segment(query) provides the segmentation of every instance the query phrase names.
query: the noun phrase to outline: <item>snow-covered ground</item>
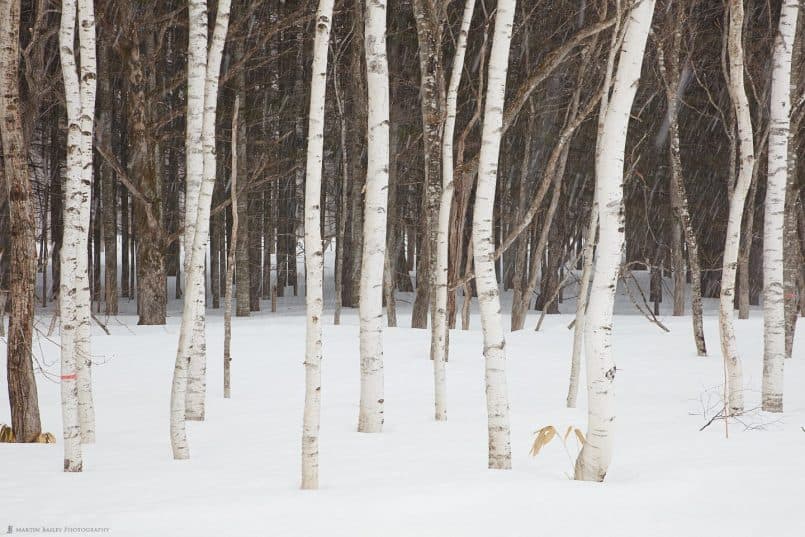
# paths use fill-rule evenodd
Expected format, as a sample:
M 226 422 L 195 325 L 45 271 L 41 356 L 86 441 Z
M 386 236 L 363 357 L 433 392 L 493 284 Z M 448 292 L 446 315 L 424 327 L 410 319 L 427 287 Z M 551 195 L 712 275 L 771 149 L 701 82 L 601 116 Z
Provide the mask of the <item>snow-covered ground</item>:
M 716 320 L 712 313 L 704 319 L 710 357 L 696 358 L 689 318 L 662 317 L 670 334 L 647 322 L 621 295 L 615 325 L 618 413 L 614 461 L 603 485 L 569 480 L 577 445 L 568 440 L 569 454 L 556 439 L 535 458 L 528 456 L 534 431 L 549 423 L 563 431 L 570 425 L 586 429 L 586 400 L 583 381 L 577 409 L 565 409 L 572 332 L 566 329 L 573 306 L 570 300 L 560 306 L 565 315 L 547 317 L 541 333 L 532 331 L 538 315 L 532 311 L 525 331 L 507 335 L 508 379 L 511 401 L 513 470 L 486 470 L 486 423 L 479 319 L 474 310 L 470 332 L 452 331 L 448 369 L 448 423 L 433 422 L 432 375 L 427 331 L 398 328 L 385 331 L 386 422 L 382 435 L 357 434 L 359 374 L 357 315 L 346 309 L 343 326 L 332 326 L 332 309 L 325 314 L 321 447 L 321 491 L 299 491 L 303 379 L 304 312 L 302 296 L 280 299 L 278 313 L 262 312 L 233 323 L 233 399 L 222 399 L 222 320 L 220 309 L 209 314 L 207 421 L 190 424 L 191 461 L 172 461 L 168 433 L 169 392 L 178 334 L 178 304 L 173 303 L 167 327 L 139 327 L 133 314 L 108 320 L 111 337 L 93 327 L 94 378 L 98 443 L 85 448 L 84 474 L 63 474 L 61 445 L 0 445 L 0 532 L 14 528 L 106 528 L 105 534 L 140 536 L 522 536 L 549 535 L 641 537 L 747 536 L 802 537 L 805 533 L 802 490 L 805 483 L 805 340 L 800 329 L 793 359 L 786 362 L 785 414 L 773 415 L 754 411 L 731 425 L 727 441 L 722 421 L 698 431 L 718 409 L 722 372 Z M 58 339 L 35 341 L 37 363 L 49 373 L 37 375 L 43 428 L 61 438 L 58 375 Z M 753 310 L 751 319 L 735 323 L 744 368 L 747 408 L 759 407 L 762 345 L 761 311 Z M 410 295 L 400 295 L 400 324 L 406 327 L 410 320 Z M 0 404 L 0 422 L 10 422 L 5 397 Z M 38 325 L 44 330 L 50 317 L 43 313 Z

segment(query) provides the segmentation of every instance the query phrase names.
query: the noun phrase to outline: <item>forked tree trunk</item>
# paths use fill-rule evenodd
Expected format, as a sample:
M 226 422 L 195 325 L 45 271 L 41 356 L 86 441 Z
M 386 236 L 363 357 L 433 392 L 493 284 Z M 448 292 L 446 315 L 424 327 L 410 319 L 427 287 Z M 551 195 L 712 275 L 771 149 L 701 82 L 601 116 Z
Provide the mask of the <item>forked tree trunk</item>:
M 190 334 L 190 348 L 184 352 L 189 355 L 189 366 L 187 378 L 186 403 L 185 413 L 188 420 L 203 421 L 205 416 L 206 382 L 206 254 L 209 238 L 211 204 L 217 170 L 215 132 L 220 69 L 229 23 L 231 0 L 223 0 L 218 3 L 214 30 L 208 54 L 205 78 L 204 107 L 202 134 L 203 164 L 204 173 L 198 200 L 194 241 L 190 255 L 188 278 L 188 298 L 184 301 L 193 307 Z M 185 322 L 186 306 L 183 312 L 183 327 Z M 190 289 L 196 289 L 195 293 L 190 297 Z
M 80 442 L 80 429 L 78 391 L 78 353 L 76 347 L 78 336 L 78 297 L 76 276 L 78 257 L 86 257 L 86 250 L 78 250 L 80 235 L 86 236 L 88 229 L 81 229 L 79 219 L 82 201 L 80 190 L 82 157 L 81 152 L 81 102 L 80 85 L 73 48 L 75 41 L 75 27 L 77 11 L 76 1 L 63 1 L 60 32 L 59 36 L 62 68 L 65 90 L 65 101 L 68 118 L 66 179 L 64 183 L 64 231 L 61 252 L 61 272 L 59 302 L 61 326 L 61 396 L 64 440 L 64 472 L 82 472 L 83 463 Z
M 497 7 L 492 48 L 490 54 L 478 173 L 478 181 L 473 218 L 473 245 L 477 287 L 484 343 L 486 397 L 488 420 L 488 468 L 493 469 L 511 469 L 511 450 L 509 420 L 509 402 L 506 375 L 506 356 L 498 287 L 495 273 L 494 205 L 503 122 L 502 112 L 505 98 L 506 80 L 516 0 L 499 0 Z
M 768 181 L 766 191 L 763 246 L 764 294 L 763 298 L 764 320 L 764 349 L 762 395 L 762 409 L 771 412 L 783 412 L 783 371 L 786 352 L 785 343 L 785 311 L 783 277 L 784 262 L 783 253 L 785 226 L 785 200 L 789 168 L 788 148 L 790 137 L 791 93 L 791 64 L 800 1 L 796 0 L 783 0 L 779 22 L 779 30 L 775 40 L 772 75 L 769 142 L 768 149 Z
M 37 390 L 32 361 L 32 345 L 34 314 L 34 290 L 36 270 L 36 250 L 34 204 L 22 127 L 19 91 L 19 40 L 20 0 L 0 1 L 0 123 L 0 144 L 4 158 L 5 178 L 3 182 L 9 204 L 10 244 L 9 284 L 11 307 L 9 317 L 9 330 L 7 342 L 7 373 L 12 429 L 18 442 L 32 442 L 41 432 Z M 62 383 L 62 389 L 70 388 L 68 395 L 75 395 L 75 378 Z M 74 434 L 78 435 L 76 415 Z M 77 468 L 80 472 L 80 446 Z M 72 410 L 78 404 L 74 396 Z
M 323 248 L 321 232 L 321 199 L 324 129 L 327 75 L 328 48 L 334 0 L 320 0 L 317 15 L 313 57 L 308 134 L 305 193 L 305 226 L 306 296 L 307 318 L 305 364 L 305 401 L 302 438 L 302 489 L 318 489 L 320 407 L 321 403 L 321 380 L 322 334 L 321 319 L 323 308 Z
M 206 351 L 204 338 L 205 322 L 204 274 L 206 249 L 209 236 L 209 219 L 216 172 L 215 147 L 215 130 L 219 75 L 222 56 L 229 20 L 230 0 L 223 0 L 218 3 L 215 27 L 206 66 L 202 136 L 203 162 L 204 173 L 198 200 L 198 209 L 190 261 L 186 267 L 187 292 L 184 304 L 171 395 L 170 433 L 174 459 L 190 458 L 186 435 L 185 419 L 203 420 L 206 389 Z M 191 293 L 198 285 L 201 289 L 201 294 Z M 204 22 L 200 17 L 197 22 Z
M 365 44 L 367 69 L 368 107 L 368 153 L 365 195 L 364 236 L 359 298 L 361 382 L 358 432 L 381 432 L 384 419 L 384 387 L 382 333 L 382 290 L 386 236 L 386 215 L 389 157 L 389 85 L 386 49 L 386 0 L 367 0 L 365 23 Z
M 614 298 L 622 258 L 624 241 L 623 185 L 625 145 L 630 113 L 640 77 L 645 45 L 650 28 L 655 4 L 654 0 L 641 0 L 628 12 L 611 97 L 601 101 L 601 113 L 603 117 L 596 146 L 596 177 L 595 200 L 599 213 L 599 237 L 597 253 L 585 323 L 585 350 L 588 402 L 588 427 L 586 439 L 575 465 L 575 480 L 604 481 L 612 457 L 613 429 L 615 417 L 614 384 L 616 369 L 611 344 Z
M 92 1 L 79 0 L 78 4 L 68 3 L 64 12 L 60 33 L 60 49 L 68 120 L 67 163 L 64 210 L 64 242 L 61 253 L 62 279 L 60 295 L 60 314 L 62 325 L 62 353 L 68 353 L 62 359 L 69 369 L 74 363 L 74 372 L 63 373 L 62 379 L 69 381 L 64 391 L 71 392 L 70 376 L 75 373 L 78 417 L 81 443 L 92 443 L 95 439 L 95 421 L 91 385 L 90 327 L 91 301 L 87 248 L 91 217 L 92 163 L 96 84 L 95 26 Z M 72 393 L 66 393 L 63 414 L 65 418 L 65 471 L 80 467 L 80 449 L 76 461 L 72 435 Z M 76 13 L 78 17 L 80 53 L 80 76 L 72 46 L 75 39 Z

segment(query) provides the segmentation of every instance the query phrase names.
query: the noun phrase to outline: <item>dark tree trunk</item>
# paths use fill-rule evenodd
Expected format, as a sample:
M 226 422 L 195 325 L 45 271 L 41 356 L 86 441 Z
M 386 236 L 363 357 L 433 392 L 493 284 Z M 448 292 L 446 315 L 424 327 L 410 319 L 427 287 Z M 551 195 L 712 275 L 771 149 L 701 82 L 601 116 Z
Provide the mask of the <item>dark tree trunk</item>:
M 0 18 L 3 29 L 0 33 L 0 128 L 6 178 L 0 177 L 5 186 L 9 207 L 10 255 L 9 276 L 10 306 L 7 342 L 7 376 L 12 429 L 18 442 L 33 442 L 41 432 L 37 390 L 32 363 L 32 350 L 36 270 L 36 230 L 32 191 L 22 128 L 19 91 L 19 0 L 12 0 L 3 6 Z

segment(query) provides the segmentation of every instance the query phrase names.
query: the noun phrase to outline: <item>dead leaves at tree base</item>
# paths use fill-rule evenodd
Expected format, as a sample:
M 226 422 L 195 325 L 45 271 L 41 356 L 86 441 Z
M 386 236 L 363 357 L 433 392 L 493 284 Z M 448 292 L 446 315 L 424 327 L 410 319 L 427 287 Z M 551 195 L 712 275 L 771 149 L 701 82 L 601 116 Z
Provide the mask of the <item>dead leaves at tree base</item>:
M 0 443 L 15 443 L 16 439 L 12 428 L 6 425 L 0 425 Z M 51 433 L 47 432 L 39 434 L 35 440 L 31 443 L 55 444 L 56 442 L 55 436 Z

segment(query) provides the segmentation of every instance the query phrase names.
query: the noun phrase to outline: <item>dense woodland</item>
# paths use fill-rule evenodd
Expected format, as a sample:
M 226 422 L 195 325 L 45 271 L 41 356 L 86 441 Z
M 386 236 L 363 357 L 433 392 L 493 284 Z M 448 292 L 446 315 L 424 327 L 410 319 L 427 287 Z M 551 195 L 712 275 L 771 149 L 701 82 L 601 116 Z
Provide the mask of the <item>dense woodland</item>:
M 650 286 L 633 294 L 634 307 L 656 322 L 660 300 L 672 300 L 674 315 L 692 315 L 690 344 L 702 355 L 723 356 L 734 376 L 728 326 L 721 347 L 701 333 L 702 298 L 720 298 L 743 318 L 764 299 L 764 267 L 779 265 L 784 311 L 766 330 L 784 333 L 787 357 L 792 355 L 796 317 L 805 313 L 805 208 L 803 204 L 805 123 L 805 21 L 800 1 L 576 0 L 393 0 L 220 0 L 216 1 L 0 0 L 0 110 L 3 114 L 0 207 L 0 286 L 11 323 L 8 336 L 8 377 L 14 429 L 18 441 L 32 441 L 40 434 L 31 353 L 34 312 L 48 307 L 36 329 L 62 333 L 76 349 L 61 378 L 78 395 L 72 430 L 65 422 L 66 470 L 81 470 L 79 439 L 92 442 L 89 385 L 87 356 L 89 313 L 81 313 L 81 289 L 98 324 L 134 307 L 141 325 L 164 325 L 169 300 L 185 299 L 172 420 L 174 457 L 189 457 L 179 421 L 204 418 L 203 367 L 189 358 L 204 353 L 204 308 L 231 308 L 235 318 L 274 307 L 284 296 L 311 294 L 312 279 L 334 278 L 336 324 L 344 308 L 361 308 L 361 373 L 382 375 L 381 323 L 431 330 L 437 392 L 449 348 L 448 328 L 470 328 L 470 298 L 512 291 L 511 331 L 524 329 L 527 310 L 558 314 L 570 283 L 591 284 L 589 315 L 607 309 L 595 299 L 601 265 L 616 258 L 614 281 L 638 281 L 634 273 L 649 271 Z M 505 395 L 490 391 L 490 467 L 506 468 Z M 382 428 L 382 394 L 367 379 L 359 426 L 372 433 Z M 487 361 L 503 360 L 503 330 L 481 307 Z M 307 327 L 320 335 L 308 345 L 308 368 L 321 356 L 322 297 L 319 283 Z M 608 457 L 581 453 L 575 477 L 603 481 Z M 619 138 L 624 162 L 612 189 L 623 197 L 606 198 L 601 161 L 617 157 Z M 306 411 L 303 453 L 316 465 L 318 416 Z M 773 115 L 787 80 L 775 70 L 782 61 L 790 73 L 786 131 Z M 773 242 L 783 245 L 777 262 L 764 229 L 771 198 L 781 223 Z M 573 355 L 577 375 L 586 299 L 582 296 Z M 396 313 L 398 293 L 413 293 L 411 320 Z M 742 411 L 733 375 L 728 413 Z M 612 233 L 622 235 L 623 252 L 601 246 Z M 322 252 L 334 253 L 334 270 L 321 271 Z M 782 393 L 768 399 L 768 410 L 782 409 Z M 305 472 L 302 486 L 316 488 L 318 476 Z M 510 47 L 500 17 L 511 16 Z M 769 155 L 782 138 L 788 156 Z M 380 400 L 380 408 L 364 408 L 364 397 Z M 446 419 L 446 409 L 436 402 L 436 419 Z M 794 26 L 782 33 L 785 9 Z M 498 133 L 499 154 L 486 144 Z M 614 381 L 614 363 L 600 372 Z M 371 306 L 372 287 L 383 289 Z M 629 61 L 637 61 L 630 87 Z

